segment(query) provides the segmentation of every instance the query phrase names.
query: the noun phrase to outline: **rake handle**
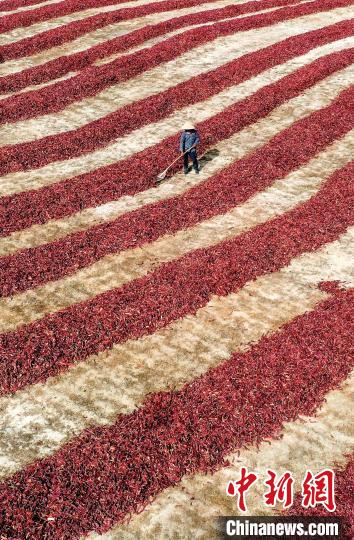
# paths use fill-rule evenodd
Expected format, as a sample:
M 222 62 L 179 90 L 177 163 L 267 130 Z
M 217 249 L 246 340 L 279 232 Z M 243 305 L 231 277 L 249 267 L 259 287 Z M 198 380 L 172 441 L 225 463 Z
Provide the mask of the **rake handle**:
M 191 150 L 197 146 L 195 145 L 193 145 L 193 146 L 184 152 L 179 155 L 165 170 L 166 171 L 167 171 L 183 156 Z

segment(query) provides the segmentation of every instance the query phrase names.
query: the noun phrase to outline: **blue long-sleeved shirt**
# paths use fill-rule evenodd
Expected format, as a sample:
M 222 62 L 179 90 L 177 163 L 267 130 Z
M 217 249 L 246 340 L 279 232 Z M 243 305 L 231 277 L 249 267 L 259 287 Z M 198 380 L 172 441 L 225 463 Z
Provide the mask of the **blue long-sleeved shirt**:
M 184 152 L 190 149 L 191 147 L 200 143 L 200 139 L 199 135 L 197 131 L 185 131 L 181 134 L 180 143 L 180 152 Z

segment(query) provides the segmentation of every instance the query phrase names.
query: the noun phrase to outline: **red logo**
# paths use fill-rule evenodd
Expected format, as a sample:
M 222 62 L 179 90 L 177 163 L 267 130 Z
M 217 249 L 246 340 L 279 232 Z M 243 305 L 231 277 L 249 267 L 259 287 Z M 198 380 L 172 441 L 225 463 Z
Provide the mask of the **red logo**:
M 335 474 L 332 470 L 326 469 L 315 475 L 309 470 L 307 471 L 304 479 L 301 485 L 302 506 L 307 508 L 322 504 L 329 512 L 333 512 L 336 508 L 334 497 L 334 482 Z M 292 474 L 288 471 L 284 472 L 279 478 L 273 470 L 267 469 L 267 478 L 264 483 L 268 490 L 264 494 L 264 501 L 265 505 L 274 507 L 278 503 L 282 503 L 283 508 L 286 509 L 292 506 L 294 498 L 294 486 L 295 482 Z M 259 478 L 259 474 L 252 472 L 248 472 L 247 467 L 242 467 L 240 471 L 240 478 L 229 482 L 226 489 L 227 496 L 237 497 L 237 507 L 242 512 L 247 512 L 246 495 L 251 486 L 257 482 Z
M 313 507 L 321 503 L 329 512 L 333 512 L 336 508 L 334 497 L 334 483 L 335 473 L 331 470 L 326 469 L 315 475 L 310 471 L 307 471 L 305 478 L 302 484 L 302 506 L 306 508 Z
M 283 508 L 289 508 L 293 503 L 293 492 L 294 480 L 290 472 L 285 472 L 278 480 L 276 474 L 273 470 L 268 470 L 267 473 L 269 478 L 265 481 L 265 485 L 269 488 L 264 497 L 265 503 L 268 506 L 275 506 L 277 502 L 283 503 Z
M 246 503 L 246 499 L 245 495 L 250 488 L 258 479 L 258 475 L 252 472 L 247 475 L 247 468 L 242 466 L 241 471 L 241 476 L 239 480 L 235 481 L 230 481 L 227 487 L 227 494 L 230 496 L 237 496 L 237 504 L 240 511 L 245 512 L 247 511 Z

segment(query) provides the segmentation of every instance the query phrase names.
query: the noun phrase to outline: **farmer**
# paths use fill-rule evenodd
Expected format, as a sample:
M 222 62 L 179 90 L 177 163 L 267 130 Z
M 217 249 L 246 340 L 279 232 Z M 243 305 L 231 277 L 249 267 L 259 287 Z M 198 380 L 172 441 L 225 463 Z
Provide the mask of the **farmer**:
M 193 165 L 194 170 L 196 174 L 199 174 L 199 166 L 197 156 L 197 151 L 196 147 L 200 142 L 200 138 L 198 133 L 193 124 L 189 122 L 187 122 L 184 127 L 181 135 L 180 142 L 180 150 L 184 155 L 184 174 L 188 174 L 188 168 L 189 158 L 191 158 Z

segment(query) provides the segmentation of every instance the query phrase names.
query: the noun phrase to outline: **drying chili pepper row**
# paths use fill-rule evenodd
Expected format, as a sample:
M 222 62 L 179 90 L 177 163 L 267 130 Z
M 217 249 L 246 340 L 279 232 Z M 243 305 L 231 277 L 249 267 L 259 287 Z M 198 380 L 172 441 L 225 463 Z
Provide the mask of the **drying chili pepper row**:
M 43 83 L 62 76 L 71 71 L 77 71 L 106 56 L 125 51 L 150 39 L 184 27 L 218 20 L 268 8 L 290 4 L 296 4 L 302 0 L 260 0 L 256 3 L 252 1 L 244 4 L 227 6 L 222 8 L 193 13 L 183 16 L 176 17 L 154 25 L 149 25 L 124 35 L 113 38 L 83 51 L 69 55 L 65 55 L 40 65 L 9 75 L 0 78 L 0 92 L 9 92 L 19 90 L 32 85 Z M 115 12 L 107 14 L 111 17 L 117 17 Z M 26 55 L 29 50 L 26 46 Z M 14 47 L 19 47 L 17 42 Z M 92 24 L 92 17 L 89 24 Z M 10 53 L 13 54 L 13 48 Z
M 329 106 L 311 114 L 280 133 L 267 144 L 249 156 L 236 162 L 204 182 L 178 196 L 145 206 L 133 212 L 127 213 L 110 222 L 82 231 L 75 233 L 55 242 L 24 250 L 0 259 L 0 286 L 1 296 L 8 296 L 62 277 L 91 264 L 106 255 L 142 245 L 155 240 L 163 234 L 170 234 L 216 215 L 224 213 L 295 169 L 299 167 L 352 128 L 353 122 L 351 111 L 354 104 L 354 90 L 345 91 Z M 272 99 L 277 97 L 273 92 L 269 94 Z M 262 102 L 263 107 L 267 108 L 267 102 Z M 239 104 L 240 114 L 243 107 Z
M 88 207 L 104 203 L 126 194 L 133 194 L 152 186 L 159 171 L 164 169 L 173 158 L 178 139 L 174 136 L 127 159 L 37 190 L 27 191 L 0 199 L 0 232 L 2 236 L 14 231 L 55 218 L 60 218 Z M 344 62 L 348 53 L 329 55 L 325 60 L 326 68 L 324 72 L 321 60 L 303 68 L 279 81 L 255 93 L 253 97 L 248 98 L 199 124 L 198 128 L 202 135 L 205 147 L 213 145 L 265 116 L 275 107 L 309 87 L 322 77 L 328 75 L 337 68 L 337 59 Z M 201 87 L 202 92 L 215 91 L 215 86 L 221 80 L 237 83 L 259 73 L 267 68 L 307 52 L 312 48 L 333 40 L 344 38 L 352 31 L 350 23 L 345 22 L 288 39 L 239 59 L 216 71 L 211 72 L 212 77 L 201 78 L 198 85 L 186 83 L 177 87 L 177 96 L 199 96 L 198 88 Z M 174 96 L 175 107 L 181 105 Z M 178 165 L 170 172 L 176 172 Z M 175 90 L 169 91 L 174 95 Z
M 63 371 L 73 364 L 110 347 L 114 344 L 141 337 L 152 333 L 173 321 L 195 312 L 209 302 L 213 295 L 224 296 L 243 287 L 247 282 L 261 275 L 276 271 L 290 263 L 293 258 L 305 252 L 318 250 L 323 244 L 336 240 L 354 221 L 354 209 L 352 204 L 354 183 L 347 180 L 353 178 L 354 163 L 336 172 L 310 200 L 291 211 L 261 225 L 229 241 L 223 242 L 206 249 L 198 249 L 177 260 L 163 264 L 155 271 L 139 279 L 53 314 L 0 336 L 0 394 L 14 392 L 28 385 L 42 381 Z M 93 244 L 89 250 L 96 251 Z M 299 130 L 298 137 L 303 135 Z
M 65 0 L 60 2 L 39 7 L 35 9 L 27 10 L 7 15 L 1 18 L 2 32 L 6 32 L 18 28 L 31 26 L 33 24 L 60 17 L 84 10 L 117 4 L 124 3 L 128 0 L 97 0 Z M 117 21 L 131 19 L 144 16 L 148 14 L 156 13 L 200 4 L 200 0 L 166 0 L 152 2 L 138 6 L 124 8 L 116 11 L 117 17 Z M 206 3 L 215 0 L 202 0 Z
M 350 353 L 352 342 L 350 323 L 353 319 L 353 291 L 337 291 L 335 297 L 321 303 L 315 310 L 298 317 L 275 334 L 264 338 L 248 352 L 234 355 L 228 360 L 178 391 L 162 392 L 151 395 L 140 409 L 128 415 L 119 415 L 114 425 L 88 429 L 52 456 L 32 464 L 0 485 L 0 527 L 3 535 L 9 538 L 53 539 L 82 537 L 92 530 L 103 532 L 132 513 L 139 512 L 161 491 L 179 482 L 184 475 L 200 472 L 210 472 L 226 464 L 226 455 L 248 444 L 258 444 L 262 439 L 278 435 L 284 423 L 295 420 L 301 414 L 311 415 L 322 404 L 327 392 L 337 387 L 347 376 L 353 366 L 354 358 Z
M 74 21 L 49 30 L 44 31 L 12 43 L 0 46 L 0 52 L 7 60 L 20 58 L 24 56 L 29 56 L 50 48 L 62 45 L 90 32 L 121 21 L 119 10 L 115 10 L 84 18 L 86 19 Z
M 244 56 L 210 72 L 200 75 L 156 95 L 134 102 L 119 109 L 115 112 L 85 125 L 75 130 L 48 136 L 38 140 L 5 147 L 0 150 L 0 170 L 1 174 L 39 167 L 60 159 L 76 157 L 106 145 L 111 141 L 145 125 L 163 119 L 177 109 L 206 99 L 230 86 L 241 82 L 261 72 L 268 67 L 282 62 L 307 48 L 304 43 L 294 41 L 290 43 L 286 40 L 278 44 Z M 334 65 L 345 67 L 351 60 L 352 50 L 342 53 L 338 53 L 334 57 Z M 341 28 L 341 34 L 352 29 L 348 28 Z M 306 46 L 313 47 L 313 41 Z M 331 72 L 330 65 L 327 73 Z
M 0 123 L 14 122 L 35 117 L 42 114 L 60 111 L 70 104 L 96 94 L 105 88 L 117 83 L 131 79 L 145 71 L 179 56 L 185 52 L 219 37 L 229 35 L 238 31 L 264 27 L 286 20 L 333 9 L 350 4 L 352 0 L 315 0 L 308 3 L 293 7 L 282 8 L 272 12 L 213 24 L 206 27 L 195 28 L 168 39 L 150 48 L 141 50 L 119 58 L 101 66 L 87 68 L 75 76 L 70 78 L 39 89 L 18 94 L 0 101 Z
M 17 9 L 22 7 L 31 6 L 35 4 L 39 4 L 44 2 L 47 0 L 4 0 L 1 4 L 1 11 L 9 11 Z

